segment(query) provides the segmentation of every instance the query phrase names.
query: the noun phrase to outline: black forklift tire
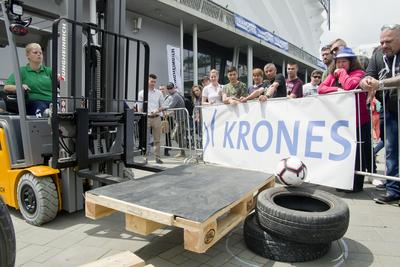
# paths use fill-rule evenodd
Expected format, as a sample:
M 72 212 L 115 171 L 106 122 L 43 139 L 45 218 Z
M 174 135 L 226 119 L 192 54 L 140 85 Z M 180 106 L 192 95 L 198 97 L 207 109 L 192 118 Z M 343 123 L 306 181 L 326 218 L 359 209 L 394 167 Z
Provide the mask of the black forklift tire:
M 58 196 L 56 187 L 51 177 L 46 176 L 44 177 L 37 177 L 30 173 L 24 173 L 22 176 L 18 184 L 17 191 L 17 197 L 20 210 L 22 215 L 27 222 L 33 225 L 39 226 L 54 219 L 56 217 L 58 210 Z
M 0 197 L 0 266 L 8 267 L 12 267 L 15 265 L 16 247 L 15 234 L 13 225 L 10 217 L 9 212 L 6 206 Z
M 327 243 L 339 239 L 346 233 L 349 223 L 349 209 L 346 203 L 334 195 L 327 192 L 311 188 L 295 187 L 277 187 L 265 190 L 259 194 L 257 201 L 257 213 L 260 224 L 265 229 L 288 240 L 309 244 L 314 244 Z
M 253 213 L 246 218 L 244 225 L 244 239 L 248 248 L 255 253 L 261 256 L 275 261 L 284 262 L 301 262 L 314 260 L 320 258 L 328 252 L 331 246 L 331 242 L 323 244 L 306 244 L 285 240 L 265 230 L 260 226 L 256 215 Z

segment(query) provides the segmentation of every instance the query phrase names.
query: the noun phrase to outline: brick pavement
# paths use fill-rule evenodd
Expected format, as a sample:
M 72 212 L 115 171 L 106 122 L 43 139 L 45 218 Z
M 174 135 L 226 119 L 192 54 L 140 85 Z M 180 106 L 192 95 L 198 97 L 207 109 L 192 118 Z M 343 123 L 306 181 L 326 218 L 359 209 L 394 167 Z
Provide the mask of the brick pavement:
M 247 249 L 243 241 L 241 225 L 221 240 L 204 254 L 197 254 L 182 249 L 183 233 L 181 229 L 169 228 L 158 230 L 146 237 L 140 236 L 124 230 L 124 215 L 119 213 L 94 221 L 86 218 L 83 211 L 72 214 L 61 213 L 55 220 L 41 227 L 31 226 L 24 222 L 18 212 L 11 210 L 11 214 L 16 232 L 17 246 L 17 266 L 75 266 L 93 261 L 128 249 L 155 266 L 391 266 L 398 266 L 400 261 L 400 209 L 398 205 L 377 205 L 371 199 L 383 191 L 377 191 L 371 184 L 365 184 L 364 192 L 353 194 L 338 193 L 334 190 L 329 188 L 320 188 L 334 194 L 346 201 L 350 208 L 350 225 L 344 239 L 334 242 L 331 250 L 322 258 L 311 262 L 290 264 L 271 261 L 258 256 Z M 134 172 L 140 176 L 148 174 L 144 172 Z M 168 166 L 173 166 L 178 162 L 171 162 Z

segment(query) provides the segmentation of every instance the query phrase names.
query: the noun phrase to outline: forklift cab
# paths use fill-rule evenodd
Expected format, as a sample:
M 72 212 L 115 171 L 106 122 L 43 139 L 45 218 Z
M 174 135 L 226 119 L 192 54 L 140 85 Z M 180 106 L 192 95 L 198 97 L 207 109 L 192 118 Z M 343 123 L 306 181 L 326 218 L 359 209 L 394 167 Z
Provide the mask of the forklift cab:
M 8 62 L 8 64 L 3 64 L 0 68 L 0 108 L 7 112 L 15 114 L 19 113 L 16 93 L 7 93 L 3 90 L 5 82 L 10 74 L 14 73 L 12 57 L 9 51 L 9 43 L 5 18 L 4 15 L 0 17 L 0 49 L 4 62 Z M 25 48 L 28 43 L 38 43 L 42 48 L 44 52 L 44 64 L 49 67 L 51 63 L 49 53 L 50 53 L 49 46 L 50 48 L 51 30 L 41 29 L 33 26 L 29 26 L 27 34 L 23 35 L 13 35 L 18 57 L 18 62 L 20 66 L 25 65 L 27 62 L 25 55 Z M 60 17 L 58 15 L 47 12 L 41 13 L 27 13 L 32 15 L 32 22 L 37 23 L 46 23 L 49 25 L 56 19 Z M 27 9 L 30 10 L 29 6 Z
M 29 26 L 25 20 L 30 22 L 45 19 L 50 23 L 59 16 L 50 13 L 34 14 L 27 19 L 22 17 L 23 9 L 18 9 L 18 1 L 2 1 L 2 11 L 3 15 L 0 19 L 0 49 L 3 55 L 5 55 L 4 61 L 9 63 L 2 66 L 0 77 L 2 82 L 1 99 L 1 104 L 4 108 L 0 114 L 0 127 L 5 131 L 5 135 L 13 138 L 6 138 L 9 140 L 10 162 L 12 168 L 26 167 L 45 163 L 43 155 L 49 155 L 51 152 L 51 128 L 46 119 L 38 119 L 34 116 L 26 116 L 25 104 L 27 99 L 25 92 L 18 90 L 20 86 L 20 80 L 16 81 L 17 89 L 15 93 L 7 93 L 3 90 L 5 81 L 12 72 L 16 78 L 20 76 L 17 72 L 20 65 L 25 65 L 27 61 L 25 55 L 25 46 L 30 43 L 39 43 L 44 51 L 49 51 L 49 47 L 51 36 L 51 31 L 27 26 Z M 26 34 L 20 35 L 11 33 L 10 28 L 20 23 L 25 23 L 24 25 L 27 30 Z M 50 56 L 44 58 L 45 64 L 49 64 Z M 22 94 L 22 98 L 17 96 Z
M 125 103 L 130 101 L 137 102 L 135 98 L 128 100 L 129 91 L 139 92 L 139 88 L 145 88 L 144 110 L 147 111 L 147 90 L 149 67 L 149 47 L 147 43 L 126 36 L 102 29 L 92 24 L 77 22 L 73 20 L 52 18 L 51 32 L 31 29 L 26 36 L 16 36 L 10 32 L 10 18 L 6 4 L 11 2 L 0 0 L 3 16 L 0 26 L 0 43 L 9 50 L 17 87 L 18 115 L 7 112 L 0 115 L 0 196 L 6 204 L 19 209 L 27 222 L 36 225 L 40 225 L 54 219 L 60 209 L 72 212 L 83 209 L 84 203 L 83 194 L 84 190 L 107 184 L 123 181 L 123 168 L 142 166 L 133 160 L 135 156 L 144 153 L 147 132 L 145 126 L 139 129 L 141 138 L 139 150 L 134 140 L 136 125 L 146 125 L 147 117 L 125 108 Z M 52 104 L 49 117 L 26 116 L 25 102 L 19 70 L 20 63 L 18 59 L 22 53 L 17 47 L 22 47 L 31 42 L 37 42 L 41 44 L 47 59 L 47 65 L 52 67 Z

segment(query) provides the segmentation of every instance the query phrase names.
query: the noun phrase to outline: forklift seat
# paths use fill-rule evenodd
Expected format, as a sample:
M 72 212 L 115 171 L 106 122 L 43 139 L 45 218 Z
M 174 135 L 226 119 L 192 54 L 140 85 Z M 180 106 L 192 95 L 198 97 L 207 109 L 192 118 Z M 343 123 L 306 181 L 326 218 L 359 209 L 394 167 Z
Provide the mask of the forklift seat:
M 11 164 L 16 164 L 24 160 L 24 156 L 21 133 L 20 124 L 20 117 L 17 115 L 0 115 L 0 128 L 3 128 L 5 131 L 7 141 L 7 145 L 10 153 L 11 159 L 10 157 Z
M 18 109 L 17 95 L 13 93 L 8 93 L 2 92 L 2 98 L 5 104 L 6 110 L 7 112 L 15 114 L 19 114 Z

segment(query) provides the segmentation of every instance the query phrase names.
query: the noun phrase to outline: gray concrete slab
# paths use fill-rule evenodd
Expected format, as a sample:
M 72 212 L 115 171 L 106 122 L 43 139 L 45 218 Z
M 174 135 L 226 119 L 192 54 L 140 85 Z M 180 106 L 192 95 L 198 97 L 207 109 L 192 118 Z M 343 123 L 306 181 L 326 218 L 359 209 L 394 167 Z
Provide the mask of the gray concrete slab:
M 331 192 L 347 202 L 350 209 L 350 224 L 347 232 L 343 239 L 334 242 L 330 251 L 322 258 L 311 262 L 301 263 L 287 263 L 275 262 L 258 256 L 247 249 L 242 236 L 243 227 L 241 224 L 217 243 L 204 254 L 198 254 L 183 250 L 183 229 L 171 228 L 161 229 L 146 237 L 134 234 L 124 229 L 124 216 L 120 213 L 116 213 L 108 217 L 94 221 L 85 217 L 83 211 L 72 214 L 61 213 L 54 221 L 40 227 L 36 227 L 25 223 L 18 212 L 11 209 L 11 214 L 16 232 L 17 244 L 17 266 L 77 266 L 127 250 L 133 252 L 155 266 L 299 266 L 386 266 L 391 267 L 400 265 L 400 209 L 398 205 L 379 205 L 374 203 L 372 198 L 382 193 L 370 184 L 365 184 L 365 189 L 362 193 L 352 194 L 338 193 L 334 189 L 321 187 L 321 189 Z M 174 167 L 182 161 L 164 159 L 164 166 Z M 135 171 L 135 177 L 139 178 L 150 173 L 141 171 Z

